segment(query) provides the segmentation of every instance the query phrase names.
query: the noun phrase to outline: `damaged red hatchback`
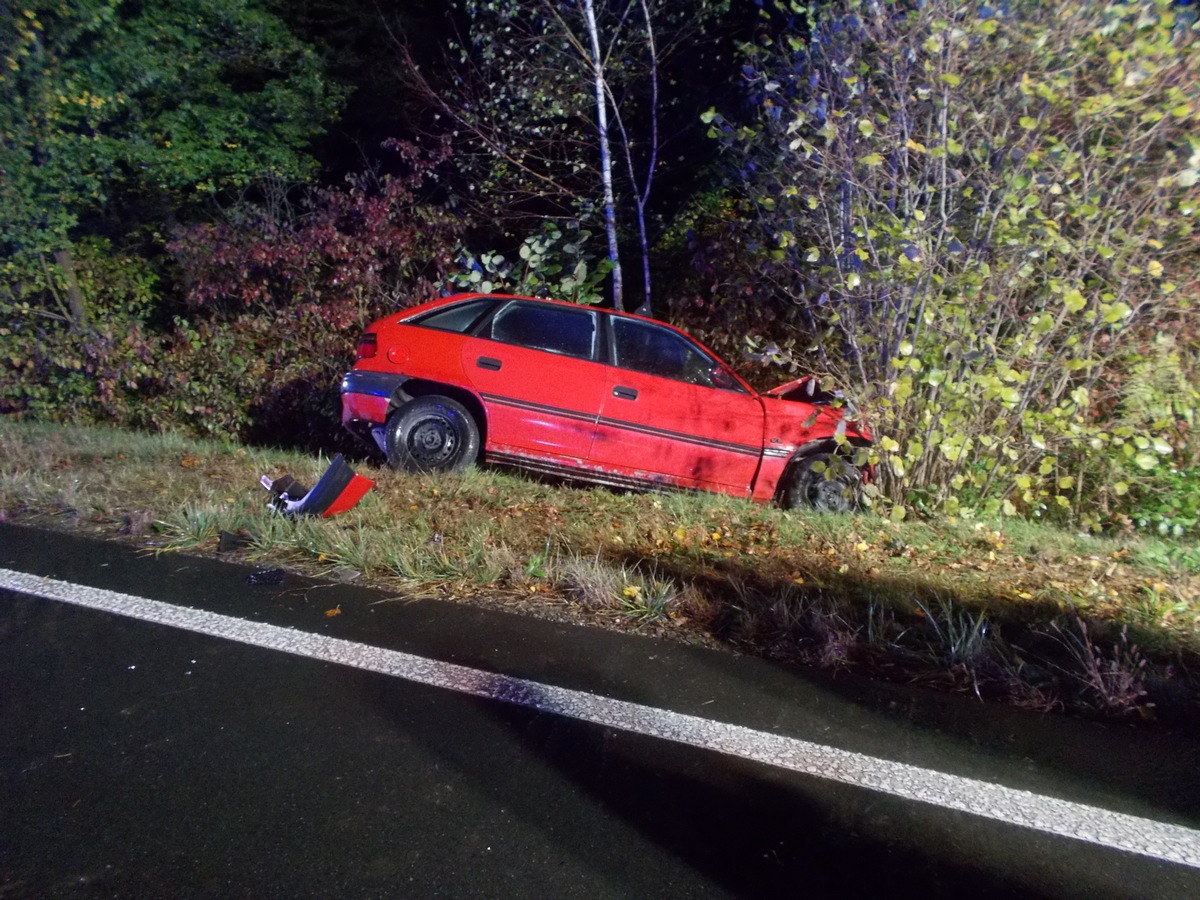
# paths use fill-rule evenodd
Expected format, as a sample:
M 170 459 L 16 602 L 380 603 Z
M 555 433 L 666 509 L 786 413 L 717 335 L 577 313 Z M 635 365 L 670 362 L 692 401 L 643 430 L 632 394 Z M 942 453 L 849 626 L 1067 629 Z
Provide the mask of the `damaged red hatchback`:
M 848 421 L 834 395 L 821 391 L 812 378 L 802 378 L 760 395 L 703 346 L 674 327 L 647 318 L 561 302 L 517 296 L 462 294 L 413 307 L 374 322 L 360 340 L 355 366 L 341 381 L 342 421 L 347 429 L 384 453 L 391 467 L 408 471 L 460 471 L 480 459 L 545 474 L 630 489 L 696 489 L 828 510 L 853 508 L 868 470 L 862 448 L 870 444 L 870 433 Z

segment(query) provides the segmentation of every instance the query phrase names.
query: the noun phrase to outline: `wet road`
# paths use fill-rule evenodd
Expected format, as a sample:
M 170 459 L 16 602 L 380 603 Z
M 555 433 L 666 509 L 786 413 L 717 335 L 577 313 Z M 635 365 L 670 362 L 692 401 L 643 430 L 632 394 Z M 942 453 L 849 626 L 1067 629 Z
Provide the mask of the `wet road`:
M 1164 854 L 1200 851 L 1200 747 L 1195 739 L 1050 718 L 786 670 L 761 661 L 436 602 L 379 603 L 383 595 L 288 576 L 279 586 L 249 586 L 246 568 L 179 556 L 140 558 L 128 549 L 0 525 L 0 568 L 8 569 L 0 606 L 0 897 L 72 897 L 981 896 L 1200 897 L 1200 868 L 1051 833 L 1059 813 L 1100 831 L 1164 822 Z M 54 600 L 32 594 L 79 590 L 21 582 L 21 571 L 100 589 L 96 596 Z M 888 779 L 923 785 L 942 805 L 898 797 Z M 151 622 L 128 617 L 136 597 L 170 605 L 147 607 Z M 982 795 L 996 806 L 994 818 L 962 811 Z M 1004 823 L 1031 810 L 1050 830 Z M 93 601 L 122 613 L 78 605 Z

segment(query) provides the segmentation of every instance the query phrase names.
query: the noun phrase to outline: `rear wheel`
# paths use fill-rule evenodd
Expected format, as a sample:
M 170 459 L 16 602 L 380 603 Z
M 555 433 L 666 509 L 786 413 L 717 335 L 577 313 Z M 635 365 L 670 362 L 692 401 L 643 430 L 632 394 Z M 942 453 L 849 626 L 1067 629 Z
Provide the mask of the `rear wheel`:
M 849 458 L 837 453 L 823 452 L 804 457 L 796 462 L 789 471 L 782 496 L 784 509 L 809 508 L 824 512 L 851 512 L 859 507 L 862 482 L 862 472 Z
M 469 411 L 458 401 L 437 394 L 412 399 L 395 412 L 388 420 L 386 432 L 387 461 L 392 468 L 410 472 L 461 472 L 473 464 L 479 455 L 480 443 L 479 428 Z

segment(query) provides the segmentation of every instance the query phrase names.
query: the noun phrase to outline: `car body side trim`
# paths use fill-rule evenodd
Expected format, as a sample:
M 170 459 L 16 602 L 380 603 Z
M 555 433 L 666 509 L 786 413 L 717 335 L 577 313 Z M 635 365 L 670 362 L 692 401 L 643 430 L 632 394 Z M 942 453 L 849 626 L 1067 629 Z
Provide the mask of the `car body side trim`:
M 535 412 L 541 412 L 572 420 L 594 423 L 599 419 L 596 413 L 589 413 L 532 402 L 489 393 L 481 393 L 480 397 L 487 402 Z
M 657 428 L 652 426 L 605 417 L 600 417 L 599 424 L 667 439 L 759 458 L 763 453 L 763 447 L 752 446 L 721 441 L 692 434 Z
M 543 458 L 508 452 L 488 451 L 484 453 L 486 462 L 551 476 L 560 477 L 568 481 L 583 482 L 621 489 L 644 491 L 663 491 L 694 490 L 677 484 L 667 476 L 648 473 L 643 477 L 619 474 L 591 466 L 585 462 L 579 465 L 569 465 L 552 462 Z
M 574 420 L 594 423 L 662 438 L 759 458 L 763 452 L 763 448 L 711 439 L 692 434 L 668 430 L 607 417 L 599 417 L 594 414 L 529 402 L 490 393 L 484 393 L 480 396 L 488 402 L 525 410 L 539 412 Z

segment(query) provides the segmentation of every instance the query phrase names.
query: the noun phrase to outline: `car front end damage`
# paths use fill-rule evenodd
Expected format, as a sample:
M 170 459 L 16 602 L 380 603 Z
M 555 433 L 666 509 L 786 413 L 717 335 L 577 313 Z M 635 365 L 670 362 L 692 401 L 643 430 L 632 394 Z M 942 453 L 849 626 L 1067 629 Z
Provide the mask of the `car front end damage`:
M 867 448 L 873 443 L 870 431 L 855 419 L 857 412 L 839 391 L 823 390 L 815 377 L 804 377 L 781 385 L 761 395 L 765 414 L 765 425 L 763 458 L 752 496 L 759 502 L 776 502 L 785 507 L 810 506 L 831 511 L 846 511 L 860 505 L 862 486 L 872 481 L 873 471 L 867 458 Z

